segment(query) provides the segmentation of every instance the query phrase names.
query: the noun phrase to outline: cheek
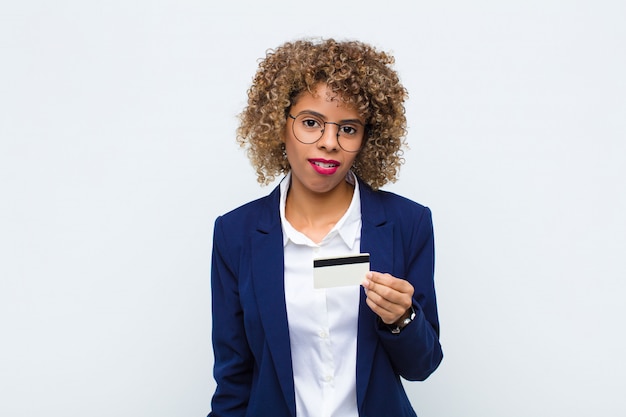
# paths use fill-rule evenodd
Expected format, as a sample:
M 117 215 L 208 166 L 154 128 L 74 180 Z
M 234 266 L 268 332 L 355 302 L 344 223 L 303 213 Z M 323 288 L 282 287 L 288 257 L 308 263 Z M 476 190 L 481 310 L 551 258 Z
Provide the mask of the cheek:
M 350 156 L 346 159 L 347 165 L 349 165 L 351 168 L 354 164 L 354 163 L 356 160 L 359 153 L 355 153 L 357 154 L 350 154 Z
M 287 152 L 287 155 L 292 154 L 296 154 L 299 152 L 301 143 L 296 140 L 293 136 L 293 135 L 288 132 L 282 136 L 281 140 L 282 140 L 285 147 L 285 151 Z

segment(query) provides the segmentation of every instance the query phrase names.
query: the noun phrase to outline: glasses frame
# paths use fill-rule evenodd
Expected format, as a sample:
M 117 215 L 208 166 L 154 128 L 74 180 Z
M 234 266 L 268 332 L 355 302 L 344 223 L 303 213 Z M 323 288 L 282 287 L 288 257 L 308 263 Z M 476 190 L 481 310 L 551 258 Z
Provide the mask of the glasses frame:
M 318 119 L 323 123 L 323 127 L 321 131 L 320 137 L 316 140 L 312 142 L 305 142 L 300 139 L 297 135 L 295 131 L 295 122 L 298 117 L 309 114 L 309 112 L 302 112 L 294 116 L 288 112 L 288 117 L 293 120 L 292 125 L 292 132 L 294 136 L 300 143 L 307 144 L 315 144 L 323 137 L 327 124 L 336 125 L 338 128 L 336 136 L 338 145 L 346 152 L 354 153 L 358 152 L 362 149 L 365 142 L 366 134 L 366 126 L 359 121 L 351 122 L 352 123 L 361 125 L 363 129 L 363 135 L 361 139 L 361 143 L 358 149 L 354 150 L 347 150 L 342 146 L 340 138 L 341 126 L 349 124 L 350 123 L 339 123 L 335 122 L 325 121 L 319 116 L 312 114 L 311 115 Z

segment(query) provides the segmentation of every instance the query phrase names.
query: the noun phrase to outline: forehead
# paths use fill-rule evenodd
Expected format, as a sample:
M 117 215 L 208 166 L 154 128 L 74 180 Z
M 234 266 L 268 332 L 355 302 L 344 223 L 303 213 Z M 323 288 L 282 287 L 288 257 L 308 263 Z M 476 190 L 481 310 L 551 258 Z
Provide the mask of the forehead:
M 297 95 L 290 110 L 297 112 L 309 110 L 313 110 L 324 115 L 329 114 L 339 114 L 348 115 L 352 118 L 359 118 L 359 114 L 355 107 L 351 104 L 346 102 L 340 95 L 332 91 L 324 84 L 318 84 L 313 91 L 305 91 Z

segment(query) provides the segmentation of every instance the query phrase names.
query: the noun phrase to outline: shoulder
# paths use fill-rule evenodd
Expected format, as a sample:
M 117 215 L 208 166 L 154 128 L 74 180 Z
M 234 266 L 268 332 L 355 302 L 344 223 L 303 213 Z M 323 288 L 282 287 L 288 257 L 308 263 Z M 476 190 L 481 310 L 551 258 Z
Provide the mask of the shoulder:
M 279 219 L 278 207 L 279 201 L 279 189 L 277 186 L 271 193 L 263 197 L 253 200 L 235 208 L 217 217 L 215 221 L 216 226 L 219 225 L 223 228 L 230 231 L 248 229 L 259 224 L 270 224 Z
M 415 222 L 420 223 L 424 219 L 430 222 L 431 214 L 429 207 L 406 197 L 389 191 L 381 190 L 373 190 L 366 184 L 360 183 L 362 205 L 364 215 L 371 218 L 383 218 L 387 221 L 391 220 L 397 223 L 409 222 L 414 224 Z
M 421 211 L 428 208 L 426 206 L 418 202 L 401 195 L 397 194 L 393 192 L 382 190 L 373 191 L 371 192 L 378 194 L 379 198 L 387 205 L 392 208 L 396 207 L 400 209 L 405 209 Z

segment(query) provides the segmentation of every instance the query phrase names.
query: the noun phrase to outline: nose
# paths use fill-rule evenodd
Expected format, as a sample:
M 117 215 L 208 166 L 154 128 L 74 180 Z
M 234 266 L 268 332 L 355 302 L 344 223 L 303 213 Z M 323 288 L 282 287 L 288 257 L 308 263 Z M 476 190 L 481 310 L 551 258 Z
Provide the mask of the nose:
M 337 123 L 329 122 L 325 122 L 323 132 L 321 137 L 317 143 L 319 148 L 323 148 L 327 150 L 335 150 L 339 148 L 339 126 Z

